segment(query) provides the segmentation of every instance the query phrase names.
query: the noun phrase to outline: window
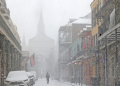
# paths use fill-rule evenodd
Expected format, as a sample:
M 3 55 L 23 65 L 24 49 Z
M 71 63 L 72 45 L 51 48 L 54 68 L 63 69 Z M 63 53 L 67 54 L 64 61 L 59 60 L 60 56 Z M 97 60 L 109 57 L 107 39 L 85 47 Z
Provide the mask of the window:
M 99 7 L 101 10 L 101 3 L 100 1 Z
M 97 13 L 99 10 L 99 5 L 97 5 Z
M 96 15 L 97 9 L 97 7 L 95 7 L 92 12 L 92 16 L 93 20 L 92 18 L 93 22 L 92 20 L 93 25 L 93 29 L 96 25 L 97 23 Z
M 93 44 L 95 47 L 95 34 L 93 37 Z
M 98 38 L 96 33 L 96 46 L 98 44 L 97 39 Z

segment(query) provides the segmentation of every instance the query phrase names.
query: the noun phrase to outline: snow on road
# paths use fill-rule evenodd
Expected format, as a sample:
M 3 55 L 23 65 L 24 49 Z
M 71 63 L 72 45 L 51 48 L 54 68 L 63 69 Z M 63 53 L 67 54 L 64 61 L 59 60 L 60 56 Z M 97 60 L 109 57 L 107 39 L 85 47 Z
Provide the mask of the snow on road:
M 61 83 L 58 81 L 54 80 L 50 80 L 50 82 L 51 83 L 47 84 L 46 79 L 38 79 L 38 81 L 36 81 L 35 85 L 32 86 L 72 86 L 67 84 Z

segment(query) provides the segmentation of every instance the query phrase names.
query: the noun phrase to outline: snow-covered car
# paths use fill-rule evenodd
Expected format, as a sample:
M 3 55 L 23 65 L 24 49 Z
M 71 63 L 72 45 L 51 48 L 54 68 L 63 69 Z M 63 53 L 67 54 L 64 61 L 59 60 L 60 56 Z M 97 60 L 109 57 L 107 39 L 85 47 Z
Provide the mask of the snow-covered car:
M 34 77 L 34 81 L 37 81 L 38 79 L 37 75 L 35 71 L 30 71 L 30 72 Z
M 29 82 L 30 82 L 28 77 L 26 71 L 13 71 L 9 72 L 9 73 L 5 81 L 5 86 L 30 86 Z
M 27 72 L 28 78 L 29 76 L 30 84 L 32 86 L 33 86 L 34 82 L 35 84 L 34 80 L 34 76 L 29 72 Z

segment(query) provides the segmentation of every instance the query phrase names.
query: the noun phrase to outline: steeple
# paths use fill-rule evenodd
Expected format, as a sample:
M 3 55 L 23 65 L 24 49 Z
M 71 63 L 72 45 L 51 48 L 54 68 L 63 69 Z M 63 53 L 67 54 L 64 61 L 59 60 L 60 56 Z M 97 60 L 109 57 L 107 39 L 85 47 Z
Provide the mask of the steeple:
M 42 11 L 41 9 L 40 17 L 38 25 L 37 35 L 41 35 L 41 34 L 45 35 L 45 30 L 43 18 Z
M 25 51 L 26 51 L 26 46 L 25 35 L 23 36 L 22 45 L 22 50 Z

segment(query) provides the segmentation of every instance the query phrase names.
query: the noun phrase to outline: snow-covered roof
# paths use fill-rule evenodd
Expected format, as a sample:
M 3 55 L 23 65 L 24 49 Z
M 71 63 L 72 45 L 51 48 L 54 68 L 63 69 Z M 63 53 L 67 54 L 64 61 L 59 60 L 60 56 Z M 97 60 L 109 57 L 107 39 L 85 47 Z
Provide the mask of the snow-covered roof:
M 80 18 L 74 22 L 71 23 L 73 24 L 91 24 L 91 19 L 84 18 Z

